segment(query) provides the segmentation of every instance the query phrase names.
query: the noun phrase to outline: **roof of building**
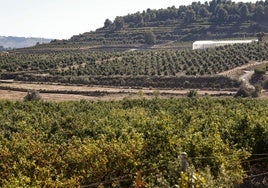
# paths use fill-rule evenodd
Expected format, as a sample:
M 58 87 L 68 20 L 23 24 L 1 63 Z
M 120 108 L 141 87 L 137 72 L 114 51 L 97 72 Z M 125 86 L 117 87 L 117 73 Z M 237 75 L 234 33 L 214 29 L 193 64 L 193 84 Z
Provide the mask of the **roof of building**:
M 226 44 L 231 43 L 229 44 L 238 43 L 250 43 L 254 41 L 257 41 L 255 40 L 226 40 L 216 41 L 208 40 L 205 40 L 201 41 L 196 41 L 193 43 L 194 45 L 203 44 Z

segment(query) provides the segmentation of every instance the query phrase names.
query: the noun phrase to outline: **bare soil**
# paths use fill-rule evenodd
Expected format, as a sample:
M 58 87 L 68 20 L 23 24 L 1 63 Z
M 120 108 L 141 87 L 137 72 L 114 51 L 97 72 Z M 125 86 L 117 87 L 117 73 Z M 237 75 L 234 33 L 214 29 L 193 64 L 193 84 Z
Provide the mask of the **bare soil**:
M 17 100 L 22 100 L 27 93 L 26 91 L 21 92 L 20 89 L 29 90 L 35 90 L 40 91 L 41 96 L 43 100 L 50 101 L 74 101 L 83 99 L 90 100 L 120 100 L 124 98 L 138 98 L 145 97 L 143 98 L 159 97 L 163 98 L 174 97 L 180 97 L 186 95 L 189 90 L 164 89 L 150 88 L 135 89 L 131 88 L 111 87 L 86 86 L 64 85 L 49 84 L 31 83 L 15 82 L 5 83 L 0 83 L 0 87 L 4 87 L 7 89 L 0 89 L 0 99 Z M 197 90 L 198 94 L 203 95 L 233 95 L 236 91 L 224 91 L 202 90 Z M 82 94 L 66 94 L 66 91 L 71 92 L 82 92 Z M 100 95 L 90 95 L 91 91 L 92 93 L 96 92 Z M 55 92 L 57 93 L 51 93 L 52 91 Z
M 239 67 L 237 67 L 233 69 L 219 73 L 218 75 L 228 76 L 229 77 L 235 79 L 239 79 L 239 77 L 241 77 L 244 73 L 244 71 L 254 70 L 255 67 L 259 65 L 266 64 L 268 63 L 268 61 L 264 61 L 260 62 L 249 62 L 249 63 Z

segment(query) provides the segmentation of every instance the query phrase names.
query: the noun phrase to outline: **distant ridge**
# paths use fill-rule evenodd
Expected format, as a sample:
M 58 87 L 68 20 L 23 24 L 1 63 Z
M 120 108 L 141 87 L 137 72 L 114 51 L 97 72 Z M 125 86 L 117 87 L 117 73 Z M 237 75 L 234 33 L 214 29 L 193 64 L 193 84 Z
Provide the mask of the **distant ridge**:
M 51 39 L 39 38 L 34 38 L 32 37 L 28 38 L 24 37 L 8 36 L 0 36 L 0 46 L 3 48 L 19 48 L 30 47 L 36 45 L 38 43 L 43 44 L 48 43 L 52 40 Z

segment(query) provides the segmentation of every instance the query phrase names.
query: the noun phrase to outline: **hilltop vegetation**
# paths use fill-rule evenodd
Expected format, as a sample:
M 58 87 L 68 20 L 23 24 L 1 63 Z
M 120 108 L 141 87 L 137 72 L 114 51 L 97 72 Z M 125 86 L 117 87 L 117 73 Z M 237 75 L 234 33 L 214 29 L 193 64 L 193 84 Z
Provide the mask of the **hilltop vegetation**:
M 240 2 L 240 3 L 224 0 L 214 0 L 202 4 L 199 2 L 195 2 L 188 6 L 179 6 L 177 9 L 175 6 L 164 9 L 155 10 L 149 9 L 145 11 L 123 16 L 116 17 L 114 21 L 108 20 L 110 19 L 105 20 L 104 27 L 91 32 L 87 32 L 83 34 L 77 35 L 68 40 L 60 41 L 57 40 L 53 41 L 51 45 L 80 45 L 103 46 L 116 46 L 133 47 L 147 44 L 151 45 L 165 43 L 172 41 L 187 41 L 211 39 L 230 38 L 252 37 L 259 32 L 268 32 L 268 24 L 267 20 L 268 14 L 268 1 L 257 1 L 255 4 L 250 2 L 246 3 Z

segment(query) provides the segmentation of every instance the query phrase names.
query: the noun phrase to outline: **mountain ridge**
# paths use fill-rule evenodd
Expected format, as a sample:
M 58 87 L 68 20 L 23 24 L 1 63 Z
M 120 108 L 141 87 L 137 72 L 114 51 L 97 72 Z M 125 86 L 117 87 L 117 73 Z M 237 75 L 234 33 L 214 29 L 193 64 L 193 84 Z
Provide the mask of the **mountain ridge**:
M 33 37 L 26 37 L 8 36 L 0 36 L 0 46 L 2 46 L 2 48 L 20 48 L 29 47 L 33 46 L 37 44 L 49 43 L 52 39 L 41 38 Z

